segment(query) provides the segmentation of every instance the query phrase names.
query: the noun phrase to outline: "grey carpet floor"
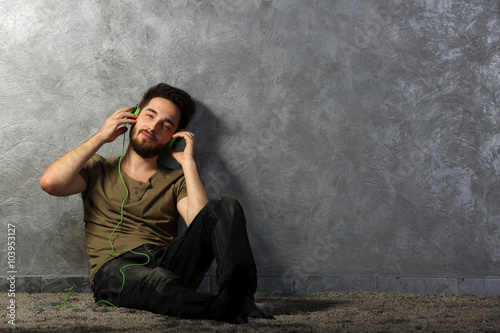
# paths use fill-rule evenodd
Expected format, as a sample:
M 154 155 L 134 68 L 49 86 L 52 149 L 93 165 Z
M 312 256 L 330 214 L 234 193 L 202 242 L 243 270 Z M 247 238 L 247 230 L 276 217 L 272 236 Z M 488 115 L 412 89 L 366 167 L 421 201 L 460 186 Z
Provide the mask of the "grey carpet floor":
M 3 306 L 5 315 L 0 327 L 0 332 L 194 332 L 439 332 L 500 332 L 500 295 L 416 294 L 331 292 L 326 293 L 292 294 L 266 294 L 260 293 L 256 295 L 257 304 L 275 315 L 275 320 L 251 319 L 248 324 L 235 325 L 206 320 L 188 320 L 154 314 L 149 312 L 123 308 L 116 308 L 100 305 L 92 307 L 93 301 L 91 294 L 77 293 L 71 295 L 66 304 L 69 308 L 34 308 L 38 305 L 63 302 L 68 295 L 47 293 L 35 294 L 19 293 L 12 299 L 3 294 L 3 304 L 9 304 L 10 300 L 15 299 L 15 326 L 8 323 L 10 310 Z

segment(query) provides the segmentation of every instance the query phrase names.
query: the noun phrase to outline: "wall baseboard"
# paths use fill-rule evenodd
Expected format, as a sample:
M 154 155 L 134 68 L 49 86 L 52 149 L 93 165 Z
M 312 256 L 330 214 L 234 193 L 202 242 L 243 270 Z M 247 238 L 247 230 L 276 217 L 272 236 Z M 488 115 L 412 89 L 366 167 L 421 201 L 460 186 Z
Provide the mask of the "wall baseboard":
M 356 277 L 342 276 L 320 276 L 298 277 L 260 276 L 258 284 L 258 292 L 279 293 L 314 292 L 385 292 L 408 293 L 444 293 L 481 295 L 482 294 L 500 294 L 500 278 L 436 278 L 361 276 Z M 89 283 L 88 276 L 16 276 L 15 280 L 10 280 L 8 276 L 2 276 L 0 284 L 0 292 L 55 293 L 68 292 L 74 285 L 76 293 L 84 293 L 91 292 Z M 201 284 L 198 291 L 216 293 L 218 289 L 213 275 L 207 275 Z

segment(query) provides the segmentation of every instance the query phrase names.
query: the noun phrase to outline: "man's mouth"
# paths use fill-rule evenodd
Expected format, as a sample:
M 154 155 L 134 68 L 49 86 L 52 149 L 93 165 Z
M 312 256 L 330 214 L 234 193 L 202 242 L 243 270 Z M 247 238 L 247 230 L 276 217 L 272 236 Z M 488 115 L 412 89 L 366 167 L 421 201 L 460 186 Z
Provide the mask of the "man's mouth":
M 142 137 L 149 141 L 156 141 L 156 139 L 153 134 L 149 132 L 146 130 L 142 130 L 138 133 L 142 135 Z

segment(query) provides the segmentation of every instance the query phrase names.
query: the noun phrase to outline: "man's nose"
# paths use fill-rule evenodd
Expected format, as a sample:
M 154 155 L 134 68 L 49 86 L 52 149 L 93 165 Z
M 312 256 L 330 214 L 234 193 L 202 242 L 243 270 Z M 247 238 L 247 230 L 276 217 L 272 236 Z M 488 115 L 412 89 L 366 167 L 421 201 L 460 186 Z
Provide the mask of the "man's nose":
M 156 132 L 157 128 L 158 129 L 160 128 L 157 126 L 162 126 L 160 121 L 156 122 L 154 122 L 150 124 L 149 128 L 150 132 Z

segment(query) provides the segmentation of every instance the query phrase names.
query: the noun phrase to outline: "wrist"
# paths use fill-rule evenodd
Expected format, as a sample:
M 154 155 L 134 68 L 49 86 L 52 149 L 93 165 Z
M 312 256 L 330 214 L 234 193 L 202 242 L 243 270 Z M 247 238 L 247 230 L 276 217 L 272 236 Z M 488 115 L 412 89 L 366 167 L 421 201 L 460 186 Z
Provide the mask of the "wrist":
M 96 152 L 106 143 L 103 137 L 98 134 L 100 133 L 96 133 L 96 134 L 89 138 L 82 146 L 83 146 L 85 150 L 87 150 L 91 151 L 95 153 Z
M 105 134 L 100 131 L 97 132 L 97 133 L 92 136 L 89 140 L 91 143 L 99 147 L 99 148 L 105 144 L 106 142 L 107 144 L 107 138 L 106 134 Z
M 181 166 L 184 170 L 193 170 L 197 169 L 197 164 L 194 158 L 189 158 L 180 162 Z

